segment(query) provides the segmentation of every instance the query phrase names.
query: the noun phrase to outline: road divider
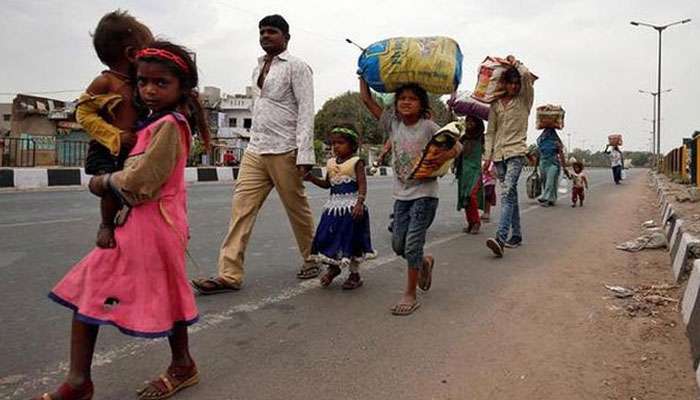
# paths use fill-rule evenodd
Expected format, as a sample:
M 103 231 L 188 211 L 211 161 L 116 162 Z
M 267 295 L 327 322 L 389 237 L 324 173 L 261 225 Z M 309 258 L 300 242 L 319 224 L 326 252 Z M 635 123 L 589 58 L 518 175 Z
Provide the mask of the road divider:
M 661 212 L 661 224 L 669 242 L 668 248 L 671 262 L 673 277 L 677 283 L 686 285 L 681 302 L 681 313 L 691 347 L 692 360 L 696 373 L 696 382 L 700 387 L 700 258 L 700 240 L 684 228 L 685 222 L 680 214 L 674 208 L 672 201 L 673 195 L 665 185 L 662 178 L 656 174 L 652 174 L 652 182 L 656 187 L 658 202 Z
M 25 189 L 38 189 L 52 187 L 72 187 L 87 186 L 91 175 L 85 174 L 84 168 L 0 168 L 0 188 L 24 190 Z M 189 183 L 204 182 L 233 182 L 238 178 L 239 167 L 186 167 L 185 172 L 185 181 Z M 369 177 L 393 176 L 393 170 L 388 167 L 379 167 L 376 173 Z M 321 177 L 325 176 L 326 167 L 313 167 L 312 174 Z

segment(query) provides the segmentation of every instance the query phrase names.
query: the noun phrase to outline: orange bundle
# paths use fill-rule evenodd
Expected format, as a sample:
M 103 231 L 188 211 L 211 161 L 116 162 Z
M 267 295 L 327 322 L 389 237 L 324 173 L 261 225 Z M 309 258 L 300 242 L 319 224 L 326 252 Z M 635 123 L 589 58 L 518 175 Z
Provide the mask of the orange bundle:
M 416 158 L 415 166 L 409 178 L 412 179 L 422 179 L 435 178 L 443 176 L 449 171 L 452 164 L 452 159 L 437 167 L 429 166 L 429 162 L 436 159 L 453 148 L 461 135 L 464 131 L 464 127 L 463 123 L 457 122 L 453 122 L 446 125 L 435 133 L 424 149 L 420 157 Z

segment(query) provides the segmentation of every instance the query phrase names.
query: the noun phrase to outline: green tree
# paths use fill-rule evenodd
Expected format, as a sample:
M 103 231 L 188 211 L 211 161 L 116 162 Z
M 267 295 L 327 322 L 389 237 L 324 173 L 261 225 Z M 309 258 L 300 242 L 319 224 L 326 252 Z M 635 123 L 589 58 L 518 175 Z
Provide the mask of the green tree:
M 362 142 L 366 143 L 375 144 L 383 142 L 383 134 L 380 130 L 377 122 L 362 103 L 358 92 L 347 92 L 327 100 L 322 107 L 315 115 L 314 138 L 325 142 L 327 133 L 331 130 L 333 126 L 338 124 L 349 123 L 354 125 L 361 136 Z

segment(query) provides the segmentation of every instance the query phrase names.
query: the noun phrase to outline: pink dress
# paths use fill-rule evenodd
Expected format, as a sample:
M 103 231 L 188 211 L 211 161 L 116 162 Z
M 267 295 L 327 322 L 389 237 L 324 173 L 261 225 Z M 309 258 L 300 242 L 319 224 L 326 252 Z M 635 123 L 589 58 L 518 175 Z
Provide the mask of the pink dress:
M 198 314 L 192 290 L 187 279 L 185 253 L 188 239 L 187 198 L 184 172 L 190 145 L 190 132 L 186 120 L 179 114 L 171 113 L 157 119 L 139 131 L 136 145 L 132 150 L 123 170 L 113 174 L 110 183 L 133 207 L 125 224 L 115 230 L 116 248 L 110 249 L 95 248 L 66 274 L 49 295 L 51 299 L 75 311 L 76 318 L 86 323 L 114 325 L 125 334 L 143 337 L 158 337 L 170 335 L 175 323 L 191 324 L 197 321 Z

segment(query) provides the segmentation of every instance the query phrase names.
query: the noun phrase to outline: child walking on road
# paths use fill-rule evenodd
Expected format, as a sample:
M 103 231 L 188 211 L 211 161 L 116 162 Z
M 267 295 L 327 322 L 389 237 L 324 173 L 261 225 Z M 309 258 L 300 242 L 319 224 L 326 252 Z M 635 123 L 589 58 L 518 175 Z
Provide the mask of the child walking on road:
M 456 174 L 458 181 L 458 193 L 457 210 L 465 209 L 464 210 L 467 227 L 463 229 L 465 233 L 478 234 L 481 224 L 481 220 L 479 214 L 479 210 L 484 210 L 484 197 L 482 187 L 481 160 L 483 151 L 484 129 L 484 125 L 482 120 L 475 117 L 467 116 L 465 119 L 465 130 L 460 139 L 463 147 L 461 156 L 457 158 L 456 167 Z
M 584 199 L 585 198 L 584 193 L 588 188 L 588 182 L 587 177 L 584 171 L 584 167 L 582 161 L 575 161 L 573 164 L 573 168 L 574 172 L 570 175 L 573 183 L 572 194 L 572 207 L 576 207 L 578 199 L 578 203 L 582 208 Z
M 135 142 L 134 127 L 138 114 L 133 102 L 135 66 L 136 53 L 154 39 L 150 30 L 126 12 L 117 10 L 102 17 L 93 35 L 93 44 L 98 57 L 109 69 L 104 71 L 92 81 L 84 94 L 80 96 L 76 112 L 77 121 L 84 127 L 93 140 L 89 144 L 85 165 L 86 173 L 92 175 L 108 174 L 122 169 L 124 161 Z M 114 248 L 116 244 L 114 238 L 115 218 L 122 205 L 113 194 L 105 194 L 100 200 L 101 223 L 97 234 L 96 245 L 102 248 Z
M 335 156 L 327 161 L 327 174 L 325 179 L 320 179 L 307 172 L 305 179 L 324 189 L 330 188 L 330 198 L 326 204 L 312 244 L 311 254 L 317 261 L 329 265 L 326 271 L 320 278 L 322 286 L 327 288 L 346 266 L 351 272 L 341 287 L 346 290 L 356 289 L 364 285 L 359 273 L 359 265 L 364 259 L 375 255 L 371 242 L 369 216 L 365 202 L 367 191 L 365 164 L 356 154 L 359 144 L 359 136 L 351 126 L 337 126 L 332 129 L 329 135 L 330 142 Z
M 416 159 L 420 158 L 425 147 L 439 128 L 429 117 L 429 100 L 426 91 L 419 86 L 413 84 L 400 87 L 395 94 L 395 110 L 383 110 L 370 93 L 368 84 L 360 77 L 360 92 L 363 102 L 373 116 L 378 119 L 388 134 L 391 144 L 394 173 L 394 187 L 393 192 L 395 201 L 393 212 L 392 246 L 395 252 L 407 260 L 407 281 L 403 296 L 390 310 L 395 315 L 409 315 L 420 307 L 416 292 L 417 285 L 426 292 L 431 287 L 434 258 L 423 253 L 427 230 L 434 220 L 438 204 L 438 185 L 437 178 L 420 179 L 410 179 Z M 438 167 L 459 154 L 461 147 L 458 142 L 453 147 L 428 163 L 433 167 Z
M 127 335 L 151 338 L 168 337 L 172 358 L 167 371 L 138 392 L 141 400 L 163 399 L 199 381 L 198 371 L 189 351 L 187 326 L 197 321 L 198 314 L 192 290 L 187 280 L 185 254 L 188 240 L 187 197 L 184 172 L 191 141 L 190 121 L 208 144 L 208 125 L 194 91 L 198 82 L 196 66 L 185 49 L 166 42 L 156 42 L 137 53 L 137 100 L 148 107 L 150 114 L 137 131 L 137 141 L 130 153 L 123 170 L 93 177 L 89 184 L 92 194 L 102 197 L 111 192 L 132 209 L 125 223 L 115 229 L 116 245 L 114 249 L 95 248 L 66 274 L 49 295 L 52 300 L 73 310 L 69 372 L 63 384 L 53 394 L 45 394 L 37 399 L 87 400 L 93 398 L 93 384 L 91 378 L 91 364 L 100 325 L 111 324 Z

